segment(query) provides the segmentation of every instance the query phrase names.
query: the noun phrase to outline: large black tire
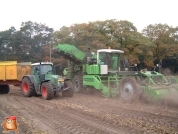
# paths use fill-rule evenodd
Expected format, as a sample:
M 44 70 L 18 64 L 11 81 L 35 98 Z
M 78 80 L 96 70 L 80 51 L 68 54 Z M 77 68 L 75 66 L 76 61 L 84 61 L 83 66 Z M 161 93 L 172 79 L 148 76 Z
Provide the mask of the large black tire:
M 62 96 L 67 97 L 72 97 L 74 93 L 73 86 L 72 82 L 68 80 L 64 82 L 64 88 L 70 87 L 68 88 L 70 89 L 63 91 L 62 92 Z
M 10 89 L 9 85 L 0 85 L 0 93 L 3 94 L 7 94 L 8 93 Z
M 46 100 L 49 100 L 53 98 L 54 96 L 54 89 L 51 83 L 49 82 L 43 82 L 41 86 L 41 90 L 42 98 Z
M 73 79 L 74 92 L 76 92 L 77 93 L 82 91 L 83 87 L 83 80 L 82 75 L 76 75 Z
M 138 98 L 139 100 L 139 94 L 138 89 L 139 91 L 139 86 L 136 81 L 136 80 L 130 77 L 126 77 L 121 80 L 119 85 L 120 97 L 122 101 L 132 103 L 136 101 Z
M 26 77 L 24 79 L 23 77 L 22 84 L 22 91 L 24 96 L 27 97 L 35 96 L 36 95 L 36 91 L 35 90 L 34 85 L 31 81 L 30 78 Z

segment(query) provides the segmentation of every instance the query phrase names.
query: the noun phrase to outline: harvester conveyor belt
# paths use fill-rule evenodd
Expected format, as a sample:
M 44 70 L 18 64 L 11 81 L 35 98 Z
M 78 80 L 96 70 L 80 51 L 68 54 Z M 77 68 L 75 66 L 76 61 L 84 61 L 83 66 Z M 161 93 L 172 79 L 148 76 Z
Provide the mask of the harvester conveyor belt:
M 67 44 L 58 44 L 57 47 L 54 48 L 54 52 L 62 56 L 63 56 L 70 61 L 74 62 L 76 64 L 80 64 L 85 63 L 86 53 L 85 53 L 73 45 Z

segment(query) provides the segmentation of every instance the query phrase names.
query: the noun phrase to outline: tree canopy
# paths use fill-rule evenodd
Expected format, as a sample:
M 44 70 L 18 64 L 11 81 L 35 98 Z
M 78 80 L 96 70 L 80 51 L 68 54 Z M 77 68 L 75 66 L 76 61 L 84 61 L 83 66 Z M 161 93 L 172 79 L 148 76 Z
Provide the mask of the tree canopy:
M 22 22 L 20 30 L 18 31 L 13 27 L 12 27 L 8 30 L 0 32 L 0 45 L 1 49 L 0 54 L 0 60 L 8 60 L 27 61 L 32 61 L 30 62 L 39 61 L 43 61 L 43 60 L 46 55 L 44 49 L 43 51 L 43 46 L 49 45 L 52 39 L 53 29 L 51 28 L 49 28 L 43 24 L 34 23 L 30 21 L 26 22 Z
M 152 42 L 152 45 L 150 49 L 152 51 L 153 55 L 152 59 L 150 60 L 154 61 L 156 60 L 158 61 L 162 61 L 164 59 L 168 59 L 177 57 L 178 51 L 178 27 L 174 28 L 165 24 L 157 24 L 153 25 L 151 24 L 144 29 L 143 29 L 142 33 L 145 37 L 149 38 Z
M 128 59 L 129 59 L 130 63 L 140 63 L 139 58 L 140 55 L 145 54 L 143 48 L 146 46 L 150 46 L 152 43 L 150 40 L 137 31 L 137 29 L 131 22 L 125 21 L 109 20 L 105 20 L 107 21 L 101 21 L 91 22 L 87 24 L 86 23 L 80 24 L 75 24 L 69 27 L 62 27 L 59 31 L 55 31 L 54 34 L 53 38 L 55 43 L 54 42 L 55 45 L 61 43 L 67 43 L 75 45 L 84 49 L 88 47 L 90 47 L 95 53 L 97 49 L 105 48 L 110 47 L 114 49 L 119 49 L 124 50 L 125 54 L 124 57 Z M 150 54 L 151 52 L 152 51 L 148 51 L 146 54 Z
M 5 31 L 0 31 L 0 60 L 16 60 L 19 62 L 29 62 L 50 61 L 51 57 L 52 62 L 56 62 L 64 63 L 62 59 L 52 54 L 50 54 L 52 47 L 58 44 L 65 43 L 71 44 L 76 46 L 85 51 L 89 48 L 94 52 L 95 52 L 99 49 L 110 47 L 114 49 L 119 49 L 124 51 L 123 59 L 128 59 L 131 65 L 137 63 L 144 67 L 153 67 L 155 61 L 160 61 L 167 60 L 166 62 L 174 59 L 176 66 L 178 63 L 178 46 L 178 27 L 173 27 L 166 24 L 151 24 L 144 28 L 142 32 L 138 32 L 136 27 L 131 22 L 124 20 L 113 20 L 97 21 L 87 23 L 75 24 L 68 26 L 62 26 L 60 30 L 55 31 L 44 24 L 29 21 L 27 22 L 22 22 L 20 30 L 16 30 L 14 26 Z

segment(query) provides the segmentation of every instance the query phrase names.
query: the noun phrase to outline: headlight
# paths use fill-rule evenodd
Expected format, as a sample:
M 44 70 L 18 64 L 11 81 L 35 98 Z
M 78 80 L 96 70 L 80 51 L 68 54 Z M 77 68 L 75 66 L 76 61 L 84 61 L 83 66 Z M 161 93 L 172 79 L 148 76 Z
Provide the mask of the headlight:
M 59 78 L 58 81 L 59 82 L 64 82 L 64 79 Z
M 58 80 L 58 84 L 63 84 L 64 83 L 64 79 L 60 78 Z

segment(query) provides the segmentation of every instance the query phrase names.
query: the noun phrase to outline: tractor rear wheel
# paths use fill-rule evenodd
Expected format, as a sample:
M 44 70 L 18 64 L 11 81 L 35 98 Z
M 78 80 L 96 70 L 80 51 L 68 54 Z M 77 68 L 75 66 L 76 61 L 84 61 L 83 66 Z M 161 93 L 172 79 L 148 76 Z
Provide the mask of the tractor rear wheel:
M 62 95 L 65 97 L 72 97 L 74 93 L 73 86 L 72 82 L 68 80 L 64 82 L 64 88 L 70 87 L 69 88 L 68 90 L 62 91 Z
M 23 78 L 22 83 L 22 91 L 24 96 L 26 97 L 30 97 L 36 95 L 35 89 L 33 84 L 29 78 L 28 77 L 24 77 L 26 78 Z
M 74 90 L 74 92 L 78 93 L 76 92 L 81 92 L 83 87 L 83 82 L 82 75 L 76 75 L 73 80 Z
M 3 94 L 7 94 L 9 91 L 10 90 L 9 85 L 0 85 L 0 93 Z
M 46 100 L 49 100 L 53 98 L 54 96 L 54 89 L 51 83 L 49 82 L 43 82 L 41 86 L 41 90 L 42 98 Z
M 139 86 L 136 81 L 136 80 L 130 77 L 126 77 L 122 79 L 119 85 L 120 94 L 121 100 L 123 100 L 125 102 L 130 102 L 130 103 L 135 101 L 135 100 L 139 98 L 138 93 Z

